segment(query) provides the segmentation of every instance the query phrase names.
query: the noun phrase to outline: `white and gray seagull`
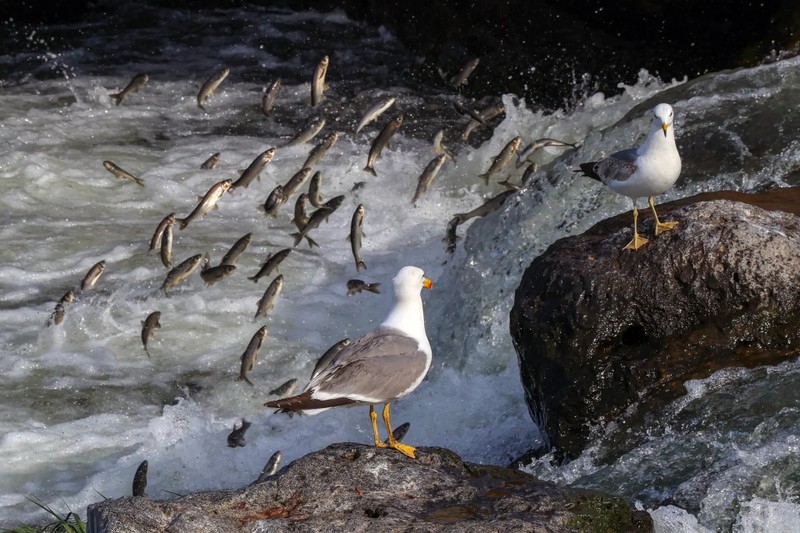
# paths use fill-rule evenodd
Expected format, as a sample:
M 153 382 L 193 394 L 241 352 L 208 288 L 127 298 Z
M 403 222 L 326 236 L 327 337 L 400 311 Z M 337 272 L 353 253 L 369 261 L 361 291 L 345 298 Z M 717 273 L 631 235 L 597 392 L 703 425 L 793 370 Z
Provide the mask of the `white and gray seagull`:
M 426 334 L 421 295 L 421 288 L 431 288 L 432 284 L 421 269 L 413 266 L 404 266 L 394 278 L 395 304 L 387 317 L 379 327 L 346 346 L 310 382 L 303 393 L 292 397 L 268 402 L 264 405 L 286 412 L 312 415 L 337 406 L 369 405 L 375 446 L 393 448 L 413 459 L 415 448 L 398 442 L 393 436 L 389 416 L 389 404 L 413 391 L 421 383 L 432 362 L 432 351 Z M 388 433 L 387 443 L 380 440 L 374 404 L 384 403 L 383 417 Z
M 675 142 L 673 120 L 673 109 L 669 104 L 661 103 L 653 108 L 653 122 L 646 138 L 639 147 L 619 151 L 600 161 L 580 164 L 580 170 L 587 176 L 602 182 L 616 192 L 633 199 L 634 231 L 633 240 L 622 249 L 636 250 L 649 241 L 639 236 L 637 231 L 638 213 L 636 206 L 636 198 L 647 196 L 656 221 L 655 235 L 671 230 L 677 225 L 677 221 L 663 222 L 659 221 L 654 204 L 653 197 L 665 192 L 673 186 L 681 173 L 681 160 Z

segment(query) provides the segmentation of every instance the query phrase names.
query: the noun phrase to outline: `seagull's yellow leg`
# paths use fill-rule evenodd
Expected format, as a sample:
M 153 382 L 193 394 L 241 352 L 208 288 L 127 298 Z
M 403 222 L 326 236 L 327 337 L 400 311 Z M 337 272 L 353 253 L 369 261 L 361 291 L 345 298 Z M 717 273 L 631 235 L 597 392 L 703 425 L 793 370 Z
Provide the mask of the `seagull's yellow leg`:
M 375 413 L 374 406 L 370 404 L 370 415 L 372 427 L 374 435 L 374 441 L 376 447 L 385 448 L 390 446 L 383 443 L 380 438 L 377 426 L 377 414 Z
M 389 404 L 385 404 L 383 412 L 383 418 L 387 428 L 388 434 L 387 445 L 383 445 L 394 449 L 413 459 L 415 456 L 415 448 L 411 446 L 400 443 L 394 438 L 389 418 Z
M 660 222 L 654 206 L 653 196 L 650 196 L 648 199 L 649 204 L 653 212 L 655 220 L 655 235 L 657 236 L 662 233 L 668 231 L 672 230 L 678 223 L 677 221 Z
M 642 246 L 648 242 L 648 240 L 638 235 L 638 211 L 634 204 L 633 212 L 634 220 L 634 235 L 632 241 L 627 244 L 623 249 L 638 250 Z

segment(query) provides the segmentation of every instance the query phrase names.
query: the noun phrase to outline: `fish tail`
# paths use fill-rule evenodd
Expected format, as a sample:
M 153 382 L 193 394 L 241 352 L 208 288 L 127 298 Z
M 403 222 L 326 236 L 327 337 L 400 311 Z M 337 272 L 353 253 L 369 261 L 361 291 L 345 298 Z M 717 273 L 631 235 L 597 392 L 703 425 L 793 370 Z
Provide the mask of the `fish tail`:
M 370 172 L 373 176 L 377 177 L 377 173 L 374 169 L 369 163 L 363 170 Z
M 236 378 L 236 381 L 244 381 L 250 385 L 250 386 L 254 386 L 254 384 L 245 376 L 244 375 L 240 375 L 240 376 Z
M 380 285 L 380 283 L 370 283 L 372 284 L 367 284 L 365 287 L 366 290 L 372 292 L 376 294 L 380 294 L 380 292 L 378 288 Z
M 479 177 L 484 180 L 485 184 L 488 185 L 489 183 L 490 175 L 487 173 L 486 173 L 479 175 Z
M 290 236 L 294 237 L 295 241 L 294 242 L 294 247 L 296 247 L 302 240 L 303 235 L 299 232 L 294 232 L 296 233 L 291 233 Z
M 181 230 L 185 229 L 188 225 L 189 223 L 187 219 L 185 218 L 183 219 L 176 219 L 176 222 L 179 222 L 179 229 Z
M 314 246 L 319 247 L 319 244 L 310 237 L 307 234 L 305 237 L 308 243 L 310 248 L 313 248 Z
M 117 106 L 120 105 L 121 102 L 123 98 L 121 93 L 115 93 L 109 95 L 115 102 Z
M 144 180 L 140 178 L 136 177 L 134 177 L 134 181 L 139 185 L 144 187 L 145 185 Z
M 357 260 L 356 264 L 357 272 L 361 270 L 362 268 L 366 270 L 368 268 L 363 260 Z
M 247 279 L 251 280 L 256 283 L 257 283 L 259 279 L 257 275 L 253 275 L 255 276 L 248 277 Z
M 150 358 L 151 360 L 151 356 L 148 349 L 147 350 L 147 346 L 144 346 L 144 349 L 149 360 Z

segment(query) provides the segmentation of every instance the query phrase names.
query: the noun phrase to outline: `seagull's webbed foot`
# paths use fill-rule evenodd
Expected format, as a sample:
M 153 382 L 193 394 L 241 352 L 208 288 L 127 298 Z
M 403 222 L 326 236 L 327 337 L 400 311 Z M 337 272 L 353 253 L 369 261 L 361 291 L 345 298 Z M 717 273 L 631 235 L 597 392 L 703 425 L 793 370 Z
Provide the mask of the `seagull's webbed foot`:
M 664 232 L 672 230 L 678 223 L 677 221 L 673 221 L 663 222 L 659 221 L 657 213 L 655 209 L 653 197 L 651 196 L 648 198 L 648 202 L 653 212 L 655 221 L 655 235 L 657 236 Z
M 396 450 L 410 458 L 415 459 L 415 448 L 411 446 L 401 443 L 394 438 L 389 418 L 389 404 L 385 404 L 383 412 L 383 418 L 387 428 L 388 434 L 387 444 L 381 443 L 381 447 L 388 447 Z
M 634 220 L 634 234 L 633 238 L 622 250 L 638 250 L 642 246 L 648 242 L 648 240 L 638 235 L 638 211 L 635 205 L 633 210 Z
M 370 415 L 373 432 L 374 436 L 374 440 L 375 446 L 381 448 L 386 448 L 391 446 L 388 444 L 384 444 L 381 440 L 379 436 L 377 425 L 377 414 L 375 413 L 374 406 L 370 404 Z

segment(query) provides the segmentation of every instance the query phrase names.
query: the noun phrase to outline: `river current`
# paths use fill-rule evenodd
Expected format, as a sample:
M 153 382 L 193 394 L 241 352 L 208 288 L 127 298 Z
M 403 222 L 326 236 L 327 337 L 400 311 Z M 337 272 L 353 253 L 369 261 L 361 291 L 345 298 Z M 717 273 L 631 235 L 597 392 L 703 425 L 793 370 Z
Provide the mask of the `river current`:
M 646 132 L 647 113 L 603 135 L 640 103 L 687 80 L 658 80 L 642 70 L 638 82 L 613 95 L 579 93 L 568 111 L 545 112 L 509 93 L 467 103 L 475 108 L 503 102 L 506 114 L 462 139 L 468 118 L 453 110 L 460 93 L 450 85 L 418 86 L 405 75 L 417 63 L 387 30 L 350 20 L 343 12 L 295 12 L 260 7 L 189 12 L 142 5 L 119 6 L 109 15 L 77 23 L 33 28 L 6 21 L 0 65 L 0 236 L 0 527 L 43 518 L 29 497 L 82 514 L 90 502 L 129 494 L 134 471 L 143 459 L 149 462 L 148 494 L 156 499 L 201 490 L 239 487 L 255 479 L 273 451 L 282 450 L 283 464 L 337 441 L 371 442 L 367 408 L 335 409 L 311 418 L 274 415 L 262 406 L 272 390 L 293 377 L 304 386 L 319 355 L 344 337 L 354 338 L 379 324 L 391 305 L 391 278 L 406 263 L 422 267 L 435 286 L 423 296 L 435 363 L 419 389 L 392 407 L 393 423 L 411 422 L 406 443 L 450 447 L 466 460 L 505 465 L 541 443 L 528 414 L 507 327 L 514 289 L 526 265 L 552 242 L 630 208 L 628 199 L 571 176 L 558 147 L 538 151 L 535 162 L 560 180 L 538 179 L 488 217 L 462 225 L 454 255 L 442 241 L 449 220 L 505 190 L 497 181 L 508 174 L 516 183 L 524 169 L 514 166 L 486 184 L 478 177 L 511 138 L 520 135 L 524 145 L 544 136 L 579 144 L 587 157 L 633 144 Z M 686 385 L 690 395 L 672 404 L 664 427 L 608 465 L 593 460 L 602 439 L 575 462 L 560 467 L 543 459 L 525 468 L 546 479 L 606 490 L 650 510 L 660 531 L 790 531 L 800 523 L 799 367 L 796 361 L 765 369 L 725 371 Z M 249 279 L 269 255 L 292 245 L 294 197 L 271 218 L 260 209 L 271 190 L 298 172 L 312 147 L 336 130 L 341 137 L 319 164 L 324 200 L 344 194 L 343 205 L 311 234 L 320 247 L 300 243 L 278 268 L 286 281 L 268 318 L 253 319 L 257 304 L 274 274 L 254 284 Z M 205 252 L 216 265 L 230 246 L 247 232 L 253 236 L 233 275 L 207 288 L 196 273 L 166 295 L 160 289 L 167 271 L 147 245 L 159 221 L 171 211 L 185 217 L 213 184 L 237 176 L 260 153 L 275 146 L 275 156 L 255 183 L 220 198 L 219 207 L 174 235 L 174 262 Z M 717 188 L 749 189 L 779 185 L 768 173 L 726 173 L 673 189 L 661 201 Z M 439 128 L 456 161 L 448 160 L 425 195 L 411 204 L 419 175 L 435 154 L 430 140 Z M 372 140 L 395 113 L 403 113 L 405 122 L 375 165 L 376 178 L 363 170 Z M 261 325 L 269 327 L 260 358 L 249 375 L 254 387 L 238 380 L 241 353 Z M 352 213 L 360 203 L 366 208 L 362 256 L 368 268 L 357 273 L 348 237 Z M 744 93 L 772 90 L 752 87 L 773 72 L 797 72 L 797 61 L 787 60 L 741 73 Z M 324 102 L 312 110 L 309 87 L 315 65 L 326 55 L 330 58 Z M 353 138 L 350 134 L 363 113 L 375 100 L 395 95 L 395 106 Z M 683 114 L 719 105 L 710 95 L 675 101 L 679 149 Z M 327 125 L 309 144 L 284 146 L 309 119 L 324 115 Z M 201 84 L 223 66 L 232 71 L 201 110 L 196 99 Z M 140 71 L 149 74 L 150 83 L 117 106 L 109 95 L 120 90 Z M 243 448 L 226 447 L 226 436 L 243 417 L 252 422 Z M 264 88 L 280 77 L 283 86 L 269 117 L 259 109 Z M 158 309 L 161 326 L 144 351 L 140 336 L 143 319 Z M 70 289 L 77 295 L 60 325 L 47 325 L 59 299 Z M 104 259 L 106 269 L 94 289 L 78 289 L 87 269 Z M 107 159 L 144 180 L 144 187 L 116 178 L 102 166 Z M 381 293 L 346 294 L 348 279 L 381 283 Z M 797 141 L 773 165 L 797 165 Z M 215 151 L 222 155 L 215 169 L 201 170 L 200 165 Z M 734 424 L 723 414 L 742 409 Z

